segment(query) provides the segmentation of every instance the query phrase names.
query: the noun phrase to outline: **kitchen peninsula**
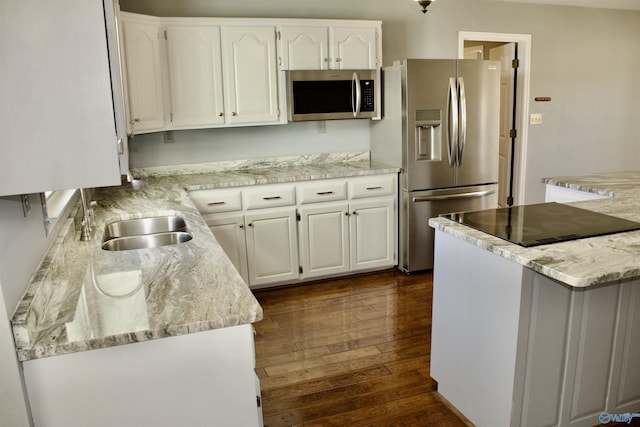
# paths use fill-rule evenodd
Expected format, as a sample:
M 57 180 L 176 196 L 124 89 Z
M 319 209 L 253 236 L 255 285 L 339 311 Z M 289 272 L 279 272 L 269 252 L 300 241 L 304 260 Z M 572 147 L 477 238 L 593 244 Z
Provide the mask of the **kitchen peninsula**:
M 639 230 L 526 248 L 444 218 L 432 218 L 429 224 L 436 229 L 434 280 L 431 375 L 438 383 L 438 391 L 477 426 L 537 426 L 541 425 L 590 426 L 598 424 L 602 412 L 614 414 L 640 412 L 640 235 Z M 634 221 L 640 221 L 640 172 L 625 172 L 590 176 L 546 178 L 543 182 L 561 189 L 599 195 L 607 199 L 576 202 L 573 206 Z
M 95 189 L 93 240 L 79 241 L 79 227 L 73 218 L 68 219 L 62 232 L 37 271 L 11 321 L 19 358 L 23 363 L 26 386 L 36 425 L 84 426 L 88 425 L 131 426 L 220 425 L 239 426 L 260 425 L 259 386 L 254 372 L 253 333 L 251 324 L 262 319 L 262 309 L 218 243 L 187 192 L 215 188 L 397 173 L 397 169 L 369 162 L 367 152 L 333 156 L 307 156 L 303 159 L 248 161 L 216 169 L 214 164 L 134 171 L 139 179 L 119 187 Z M 182 216 L 192 239 L 184 243 L 126 251 L 106 251 L 101 248 L 104 227 L 113 221 L 169 215 Z

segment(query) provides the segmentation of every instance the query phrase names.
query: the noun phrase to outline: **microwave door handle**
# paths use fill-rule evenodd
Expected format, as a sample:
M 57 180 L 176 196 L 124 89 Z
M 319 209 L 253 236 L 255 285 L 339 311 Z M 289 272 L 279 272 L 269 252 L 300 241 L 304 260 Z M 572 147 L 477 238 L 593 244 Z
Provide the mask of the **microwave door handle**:
M 354 119 L 360 115 L 361 105 L 361 90 L 360 79 L 358 73 L 354 71 L 352 81 L 352 108 Z M 355 95 L 355 106 L 354 103 L 354 93 Z
M 447 135 L 448 161 L 450 168 L 457 164 L 456 156 L 457 158 L 458 134 L 458 106 L 456 82 L 454 78 L 449 78 L 449 90 L 447 102 L 448 106 L 447 111 Z

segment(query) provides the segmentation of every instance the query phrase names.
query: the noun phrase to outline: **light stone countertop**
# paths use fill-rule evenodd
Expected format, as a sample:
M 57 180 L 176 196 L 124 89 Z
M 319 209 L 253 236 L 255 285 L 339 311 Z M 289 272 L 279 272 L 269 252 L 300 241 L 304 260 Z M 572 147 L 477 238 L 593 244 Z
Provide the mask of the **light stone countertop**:
M 89 242 L 79 242 L 79 227 L 72 217 L 67 219 L 64 228 L 36 271 L 12 318 L 12 323 L 18 356 L 22 361 L 167 337 L 256 322 L 262 319 L 262 309 L 249 288 L 239 275 L 189 198 L 187 191 L 192 190 L 399 172 L 399 169 L 363 160 L 362 155 L 337 159 L 316 159 L 319 163 L 308 162 L 279 164 L 261 162 L 254 170 L 249 166 L 239 170 L 210 167 L 164 169 L 157 177 L 148 171 L 137 171 L 137 175 L 146 177 L 121 186 L 96 189 L 93 199 L 97 202 L 93 240 Z M 100 249 L 104 225 L 116 220 L 178 213 L 184 217 L 193 239 L 189 242 L 155 248 L 123 251 L 107 251 Z
M 531 269 L 546 276 L 574 287 L 586 287 L 633 278 L 640 277 L 640 231 L 626 232 L 525 248 L 444 218 L 433 218 L 428 222 L 432 227 Z M 640 172 L 621 172 L 615 173 L 545 178 L 542 182 L 562 187 L 609 196 L 612 198 L 571 203 L 574 206 L 634 221 L 640 222 Z

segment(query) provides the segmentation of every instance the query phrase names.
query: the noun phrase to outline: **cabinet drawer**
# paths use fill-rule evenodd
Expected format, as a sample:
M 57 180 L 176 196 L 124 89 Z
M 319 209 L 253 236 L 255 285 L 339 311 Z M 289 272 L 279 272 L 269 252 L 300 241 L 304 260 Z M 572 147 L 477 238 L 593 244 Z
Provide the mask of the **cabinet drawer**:
M 322 180 L 303 183 L 297 185 L 298 195 L 298 202 L 301 204 L 306 204 L 333 201 L 347 200 L 347 183 L 343 180 Z
M 351 199 L 383 196 L 388 195 L 394 195 L 396 191 L 396 179 L 395 175 L 385 175 L 381 176 L 377 175 L 360 177 L 349 180 L 349 195 Z
M 246 209 L 259 209 L 263 208 L 287 206 L 295 205 L 296 201 L 295 192 L 295 186 L 287 184 L 285 185 L 271 185 L 259 186 L 249 189 L 243 191 L 243 204 Z
M 198 210 L 201 214 L 226 212 L 242 210 L 242 206 L 241 191 L 237 189 L 227 189 L 223 190 L 214 189 L 210 190 L 198 190 L 189 192 L 189 196 L 192 200 Z

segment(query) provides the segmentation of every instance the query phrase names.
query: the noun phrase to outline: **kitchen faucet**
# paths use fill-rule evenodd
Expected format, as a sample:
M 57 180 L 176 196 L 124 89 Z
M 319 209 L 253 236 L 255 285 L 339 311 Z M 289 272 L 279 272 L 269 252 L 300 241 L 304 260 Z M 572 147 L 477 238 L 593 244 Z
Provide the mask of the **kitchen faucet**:
M 84 188 L 80 188 L 80 192 L 83 212 L 83 218 L 81 224 L 82 227 L 80 241 L 90 241 L 93 223 L 93 208 L 98 204 L 94 201 L 87 202 L 87 199 Z

